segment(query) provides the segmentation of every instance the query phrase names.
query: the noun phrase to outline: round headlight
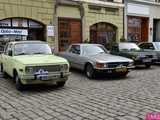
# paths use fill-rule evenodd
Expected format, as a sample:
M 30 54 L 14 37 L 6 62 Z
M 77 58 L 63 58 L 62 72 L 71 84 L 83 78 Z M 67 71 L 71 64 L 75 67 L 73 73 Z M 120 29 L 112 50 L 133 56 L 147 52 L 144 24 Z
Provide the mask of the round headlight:
M 26 67 L 26 72 L 29 73 L 33 73 L 33 68 L 31 67 Z
M 68 70 L 68 65 L 66 64 L 62 65 L 61 66 L 61 71 L 65 71 Z

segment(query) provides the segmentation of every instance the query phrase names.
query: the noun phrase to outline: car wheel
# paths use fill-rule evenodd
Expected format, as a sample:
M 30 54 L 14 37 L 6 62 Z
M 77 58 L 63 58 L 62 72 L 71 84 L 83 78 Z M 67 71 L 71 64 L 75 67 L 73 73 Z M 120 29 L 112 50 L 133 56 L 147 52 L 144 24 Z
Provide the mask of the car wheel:
M 3 71 L 3 67 L 2 63 L 0 67 L 1 71 L 2 73 Z
M 95 71 L 92 65 L 90 64 L 89 63 L 86 67 L 85 73 L 86 71 L 86 76 L 90 79 L 95 77 Z
M 146 64 L 145 66 L 146 68 L 150 68 L 152 66 L 150 64 Z
M 0 67 L 1 71 L 1 72 L 3 76 L 3 78 L 7 78 L 8 76 L 6 72 L 5 72 L 3 68 L 3 64 L 1 64 L 1 69 Z
M 64 81 L 62 82 L 57 82 L 57 87 L 63 87 L 64 86 L 66 82 Z
M 22 84 L 20 79 L 18 75 L 16 74 L 14 78 L 15 78 L 16 89 L 20 91 L 24 90 L 24 85 Z

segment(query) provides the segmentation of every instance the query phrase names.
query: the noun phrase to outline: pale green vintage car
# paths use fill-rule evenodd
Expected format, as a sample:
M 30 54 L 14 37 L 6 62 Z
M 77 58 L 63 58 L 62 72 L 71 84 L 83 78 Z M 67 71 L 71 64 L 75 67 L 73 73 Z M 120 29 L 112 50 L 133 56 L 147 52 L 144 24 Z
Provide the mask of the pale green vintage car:
M 9 42 L 6 46 L 4 52 L 0 56 L 1 71 L 3 72 L 4 76 L 7 74 L 12 77 L 16 84 L 16 89 L 21 90 L 26 86 L 24 85 L 37 84 L 55 84 L 59 87 L 63 87 L 68 79 L 69 74 L 69 64 L 67 60 L 63 58 L 53 55 L 52 52 L 51 48 L 49 47 L 47 43 L 39 41 L 19 41 L 15 42 Z

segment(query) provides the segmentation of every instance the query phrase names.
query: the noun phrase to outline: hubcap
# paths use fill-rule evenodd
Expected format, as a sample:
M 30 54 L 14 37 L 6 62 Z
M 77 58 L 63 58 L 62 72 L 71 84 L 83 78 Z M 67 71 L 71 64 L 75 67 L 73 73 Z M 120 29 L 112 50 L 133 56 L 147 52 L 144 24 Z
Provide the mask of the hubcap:
M 93 70 L 91 66 L 88 66 L 87 69 L 87 76 L 90 77 L 92 76 L 93 72 Z
M 19 80 L 18 76 L 15 77 L 16 84 L 18 84 Z

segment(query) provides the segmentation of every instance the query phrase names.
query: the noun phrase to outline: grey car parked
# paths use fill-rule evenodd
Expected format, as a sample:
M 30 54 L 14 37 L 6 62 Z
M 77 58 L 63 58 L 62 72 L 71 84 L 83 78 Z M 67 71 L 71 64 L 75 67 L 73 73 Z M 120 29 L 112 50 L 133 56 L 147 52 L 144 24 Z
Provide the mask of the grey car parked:
M 157 62 L 159 63 L 160 61 L 160 42 L 142 42 L 144 43 L 140 43 L 139 46 L 139 47 L 145 51 L 150 51 L 154 52 L 157 56 L 157 60 L 152 62 L 158 63 Z
M 87 77 L 89 78 L 93 78 L 95 77 L 97 73 L 110 74 L 124 76 L 126 76 L 130 70 L 130 69 L 134 68 L 133 64 L 133 60 L 123 57 L 113 55 L 109 54 L 107 50 L 101 45 L 97 44 L 73 44 L 72 46 L 71 44 L 67 51 L 59 53 L 60 56 L 65 58 L 69 61 L 72 68 L 75 68 L 81 70 L 85 72 Z

